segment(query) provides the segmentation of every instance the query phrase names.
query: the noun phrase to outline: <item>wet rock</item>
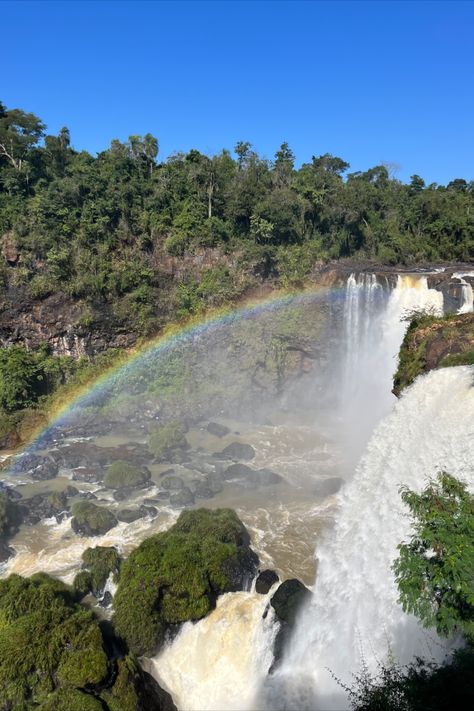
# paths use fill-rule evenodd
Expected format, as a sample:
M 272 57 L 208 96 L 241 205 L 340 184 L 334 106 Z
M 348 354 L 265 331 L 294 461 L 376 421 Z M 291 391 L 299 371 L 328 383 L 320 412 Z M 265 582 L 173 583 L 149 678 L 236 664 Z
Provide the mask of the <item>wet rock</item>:
M 8 546 L 5 542 L 0 540 L 0 564 L 5 562 L 11 557 L 15 555 L 15 553 L 14 549 Z
M 272 597 L 269 604 L 274 608 L 276 616 L 280 623 L 280 627 L 276 636 L 274 643 L 274 660 L 269 671 L 271 675 L 280 665 L 289 646 L 297 615 L 302 606 L 312 595 L 311 591 L 307 588 L 297 579 L 291 579 L 283 582 Z
M 178 493 L 170 495 L 170 504 L 177 507 L 189 505 L 194 503 L 194 496 L 192 492 L 188 487 L 184 487 Z
M 224 471 L 222 476 L 224 480 L 239 479 L 246 479 L 252 476 L 254 472 L 251 468 L 244 464 L 236 463 L 231 465 Z
M 271 588 L 275 583 L 279 581 L 279 577 L 277 573 L 273 570 L 268 569 L 259 573 L 256 581 L 255 590 L 258 593 L 264 595 L 268 593 Z
M 206 429 L 209 433 L 214 435 L 220 438 L 230 433 L 230 429 L 224 425 L 214 422 L 209 422 Z
M 212 492 L 214 494 L 220 493 L 223 489 L 222 478 L 220 474 L 215 473 L 207 476 L 206 483 L 209 488 Z
M 160 473 L 160 478 L 162 478 L 173 475 L 175 474 L 175 470 L 172 468 L 168 469 L 166 469 L 166 470 Z
M 269 486 L 275 484 L 281 483 L 283 479 L 280 475 L 266 468 L 263 468 L 259 470 L 252 470 L 248 477 L 249 481 L 257 485 L 264 486 Z
M 1 488 L 0 487 L 0 491 L 4 492 L 9 500 L 12 501 L 17 501 L 23 498 L 20 492 L 15 489 L 11 487 L 6 486 Z
M 331 477 L 316 483 L 314 488 L 314 492 L 317 496 L 324 497 L 333 495 L 337 493 L 343 485 L 345 483 L 343 479 L 339 477 Z
M 144 481 L 141 485 L 132 487 L 125 487 L 118 489 L 113 492 L 113 496 L 116 501 L 123 501 L 127 499 L 132 498 L 136 495 L 139 490 L 141 490 L 152 487 L 153 483 L 149 481 Z
M 146 514 L 138 509 L 122 509 L 117 512 L 116 516 L 119 522 L 131 523 L 146 516 Z
M 151 505 L 141 505 L 139 509 L 143 514 L 143 517 L 147 516 L 153 518 L 157 516 L 158 514 L 158 510 L 155 506 Z
M 111 606 L 113 601 L 113 599 L 112 595 L 110 591 L 105 591 L 105 592 L 102 597 L 98 602 L 99 606 L 103 608 L 107 608 Z
M 73 505 L 72 510 L 73 517 L 71 521 L 71 528 L 76 534 L 84 536 L 90 536 L 103 535 L 117 524 L 117 519 L 109 510 L 98 506 L 89 501 L 82 501 Z
M 78 496 L 80 492 L 77 488 L 71 485 L 68 485 L 64 490 L 64 494 L 68 497 L 73 497 Z
M 252 446 L 244 443 L 234 442 L 225 447 L 221 452 L 219 452 L 212 455 L 218 459 L 238 460 L 249 461 L 253 459 L 255 455 L 255 451 Z
M 90 483 L 95 483 L 102 480 L 103 476 L 103 471 L 101 468 L 91 467 L 81 467 L 73 470 L 72 477 L 73 481 L 76 481 Z
M 164 489 L 171 490 L 179 490 L 184 488 L 184 482 L 182 478 L 178 476 L 167 476 L 160 482 Z
M 104 485 L 109 488 L 113 489 L 134 488 L 140 488 L 146 482 L 150 481 L 150 471 L 145 467 L 140 468 L 123 460 L 117 460 L 109 466 L 104 477 Z
M 297 614 L 302 605 L 311 595 L 311 591 L 307 588 L 298 579 L 290 579 L 283 582 L 278 588 L 272 597 L 270 603 L 274 609 L 276 615 L 280 621 L 288 624 L 293 625 L 296 619 Z
M 88 500 L 97 500 L 97 496 L 92 492 L 86 491 L 88 492 L 80 492 L 79 496 L 81 499 Z
M 215 494 L 207 482 L 198 482 L 195 488 L 195 494 L 196 498 L 211 499 Z
M 22 499 L 18 506 L 22 521 L 26 525 L 35 525 L 41 520 L 54 517 L 61 520 L 68 515 L 69 508 L 66 495 L 62 492 L 55 492 L 51 493 L 39 494 L 26 499 Z

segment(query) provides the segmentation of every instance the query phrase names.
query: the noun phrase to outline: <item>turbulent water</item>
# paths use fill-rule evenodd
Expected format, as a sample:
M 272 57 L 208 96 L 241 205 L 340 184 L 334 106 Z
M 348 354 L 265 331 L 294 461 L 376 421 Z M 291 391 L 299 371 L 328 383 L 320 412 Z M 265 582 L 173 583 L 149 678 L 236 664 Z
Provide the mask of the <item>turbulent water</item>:
M 371 667 L 385 657 L 389 648 L 404 661 L 416 653 L 443 654 L 437 640 L 419 630 L 415 620 L 405 616 L 398 607 L 390 567 L 399 541 L 407 535 L 410 527 L 397 490 L 402 483 L 419 490 L 441 467 L 472 481 L 473 372 L 468 367 L 439 371 L 418 380 L 398 402 L 391 392 L 397 354 L 407 326 L 407 317 L 417 311 L 443 313 L 443 293 L 430 288 L 424 275 L 400 275 L 395 286 L 372 274 L 350 275 L 345 291 L 327 295 L 336 315 L 323 335 L 331 351 L 287 392 L 281 394 L 265 417 L 242 419 L 215 416 L 230 432 L 220 439 L 208 433 L 205 425 L 193 424 L 186 435 L 196 464 L 202 456 L 205 468 L 213 465 L 213 454 L 234 441 L 251 444 L 257 452 L 251 466 L 270 468 L 283 478 L 278 485 L 254 488 L 230 481 L 205 506 L 235 508 L 250 532 L 263 567 L 274 567 L 283 579 L 295 577 L 312 586 L 317 571 L 313 602 L 302 616 L 287 657 L 276 674 L 268 676 L 277 626 L 271 612 L 262 618 L 270 597 L 247 592 L 221 596 L 215 611 L 196 624 L 187 623 L 156 659 L 143 662 L 172 694 L 179 710 L 342 709 L 347 704 L 332 675 L 347 681 L 351 672 L 356 672 L 362 656 Z M 69 518 L 58 524 L 53 519 L 22 529 L 11 542 L 16 551 L 2 573 L 31 574 L 42 569 L 70 582 L 80 567 L 81 551 L 92 545 L 116 545 L 125 555 L 146 536 L 169 527 L 180 513 L 164 502 L 155 518 L 116 525 L 105 536 L 86 539 L 72 533 Z M 229 383 L 239 371 L 239 358 L 245 358 L 255 336 L 244 330 L 231 350 L 218 333 L 216 352 L 210 347 L 208 368 L 218 359 L 236 361 L 226 372 Z M 56 479 L 40 482 L 20 481 L 15 473 L 6 482 L 20 489 L 24 497 L 65 488 L 73 472 L 65 468 Z M 139 506 L 147 497 L 159 495 L 162 472 L 170 466 L 150 464 L 152 488 L 133 492 L 131 506 Z M 131 435 L 94 435 L 90 442 L 97 447 L 118 447 L 148 438 L 138 431 Z M 115 510 L 121 506 L 101 484 L 81 484 L 81 491 L 94 490 L 100 504 Z M 320 484 L 330 477 L 339 477 L 347 482 L 338 496 L 321 494 Z M 185 462 L 172 467 L 186 483 L 201 474 L 199 468 Z M 463 291 L 462 311 L 469 311 L 472 288 L 460 274 Z M 303 321 L 312 313 L 295 311 L 290 315 Z M 280 315 L 283 333 L 288 316 Z M 315 305 L 314 324 L 321 321 Z M 252 333 L 259 324 L 249 324 Z
M 461 283 L 462 293 L 462 301 L 458 313 L 469 313 L 473 312 L 474 308 L 474 293 L 472 284 L 465 280 L 465 276 L 474 277 L 474 272 L 468 272 L 466 273 L 456 273 L 452 276 L 459 279 Z

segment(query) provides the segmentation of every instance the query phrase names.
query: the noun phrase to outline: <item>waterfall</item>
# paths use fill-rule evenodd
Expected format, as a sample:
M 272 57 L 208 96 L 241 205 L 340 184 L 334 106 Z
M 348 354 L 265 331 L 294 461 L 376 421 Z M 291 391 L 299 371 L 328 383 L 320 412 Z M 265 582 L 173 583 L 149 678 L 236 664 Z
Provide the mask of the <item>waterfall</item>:
M 272 662 L 273 656 L 272 650 L 276 627 L 273 621 L 273 608 L 262 618 L 270 597 L 254 593 L 239 592 L 220 596 L 215 610 L 207 617 L 196 623 L 189 622 L 184 625 L 175 640 L 156 657 L 145 662 L 144 667 L 156 677 L 160 684 L 170 691 L 178 708 L 187 711 L 241 711 L 245 709 L 256 709 L 256 696 Z
M 452 276 L 459 279 L 461 284 L 461 292 L 462 302 L 460 307 L 457 313 L 459 314 L 466 313 L 470 313 L 474 311 L 474 293 L 472 285 L 463 278 L 466 276 L 474 276 L 474 272 L 469 272 L 465 273 L 456 273 Z
M 389 412 L 396 399 L 391 393 L 393 376 L 397 366 L 397 356 L 407 325 L 406 319 L 414 312 L 421 311 L 443 315 L 443 296 L 441 292 L 428 288 L 427 278 L 423 276 L 398 275 L 395 288 L 390 289 L 388 283 L 382 285 L 374 274 L 360 274 L 357 278 L 352 273 L 347 282 L 344 315 L 343 335 L 345 339 L 340 391 L 341 415 L 341 438 L 347 445 L 352 463 L 356 463 L 361 455 L 373 429 L 383 416 Z
M 391 565 L 397 554 L 397 544 L 410 536 L 410 520 L 398 494 L 401 484 L 420 492 L 430 478 L 443 469 L 474 486 L 474 441 L 472 425 L 474 417 L 474 369 L 469 366 L 432 371 L 415 382 L 376 429 L 352 480 L 339 497 L 339 509 L 334 527 L 327 532 L 317 551 L 319 566 L 313 601 L 300 618 L 289 655 L 280 671 L 268 684 L 267 697 L 277 709 L 340 709 L 348 708 L 348 703 L 334 676 L 350 685 L 352 673 L 359 671 L 362 660 L 372 671 L 391 654 L 403 664 L 413 659 L 415 655 L 442 658 L 446 650 L 435 634 L 422 629 L 415 618 L 404 613 L 398 603 Z

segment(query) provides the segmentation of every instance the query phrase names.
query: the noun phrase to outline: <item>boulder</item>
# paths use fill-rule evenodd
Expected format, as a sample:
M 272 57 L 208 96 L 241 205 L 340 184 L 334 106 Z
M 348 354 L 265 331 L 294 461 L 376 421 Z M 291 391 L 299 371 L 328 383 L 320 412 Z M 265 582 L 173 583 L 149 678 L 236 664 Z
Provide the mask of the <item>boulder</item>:
M 314 492 L 317 496 L 324 497 L 330 496 L 336 494 L 344 484 L 344 479 L 337 477 L 331 477 L 318 482 L 317 482 L 314 488 Z
M 215 495 L 214 492 L 206 481 L 197 482 L 194 493 L 196 498 L 211 499 Z
M 169 490 L 179 490 L 184 488 L 184 482 L 182 478 L 178 476 L 166 476 L 160 483 L 163 488 Z
M 257 485 L 262 486 L 268 486 L 280 483 L 284 480 L 279 474 L 265 468 L 257 470 L 252 470 L 248 478 L 251 482 Z
M 177 507 L 186 506 L 194 503 L 194 496 L 192 492 L 189 487 L 185 487 L 176 493 L 170 496 L 170 504 Z
M 256 581 L 255 590 L 258 593 L 263 595 L 267 594 L 274 584 L 279 581 L 279 577 L 277 573 L 273 570 L 268 569 L 259 573 Z
M 71 528 L 76 534 L 84 536 L 90 536 L 103 535 L 117 524 L 117 519 L 109 510 L 96 505 L 89 501 L 81 501 L 73 505 L 72 510 L 73 517 L 71 521 Z
M 206 484 L 214 495 L 221 492 L 223 488 L 222 479 L 221 475 L 217 473 L 207 475 L 206 480 Z
M 142 512 L 141 510 L 137 509 L 129 509 L 125 508 L 118 511 L 116 515 L 117 519 L 121 522 L 130 523 L 135 521 L 146 516 L 146 512 Z
M 231 465 L 224 471 L 222 476 L 224 480 L 239 479 L 246 479 L 251 477 L 254 472 L 251 468 L 244 464 L 236 463 Z
M 84 466 L 73 470 L 72 477 L 73 481 L 77 481 L 87 483 L 95 483 L 103 479 L 103 470 L 98 467 Z
M 215 422 L 209 422 L 206 429 L 209 433 L 214 435 L 220 438 L 230 433 L 231 430 L 226 426 Z
M 118 460 L 111 464 L 108 468 L 104 477 L 104 485 L 109 488 L 117 490 L 117 489 L 132 488 L 139 487 L 150 479 L 150 471 L 144 467 L 139 468 L 123 460 Z
M 234 442 L 227 446 L 220 452 L 215 453 L 213 456 L 219 459 L 251 461 L 255 456 L 255 451 L 252 446 L 244 443 Z
M 283 582 L 278 588 L 272 597 L 270 603 L 274 609 L 277 617 L 280 621 L 288 624 L 293 625 L 296 619 L 297 614 L 302 605 L 311 595 L 311 591 L 307 588 L 298 579 L 290 579 Z

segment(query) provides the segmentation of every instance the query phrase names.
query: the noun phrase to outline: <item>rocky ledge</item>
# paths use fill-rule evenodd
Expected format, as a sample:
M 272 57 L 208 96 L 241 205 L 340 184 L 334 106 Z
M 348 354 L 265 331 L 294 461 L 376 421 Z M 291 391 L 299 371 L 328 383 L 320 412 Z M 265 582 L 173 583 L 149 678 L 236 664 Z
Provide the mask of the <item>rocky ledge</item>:
M 395 375 L 393 392 L 397 396 L 421 374 L 437 368 L 461 365 L 474 365 L 474 312 L 464 314 L 451 314 L 444 317 L 422 316 L 415 317 L 411 322 L 406 334 L 400 350 L 398 370 Z

